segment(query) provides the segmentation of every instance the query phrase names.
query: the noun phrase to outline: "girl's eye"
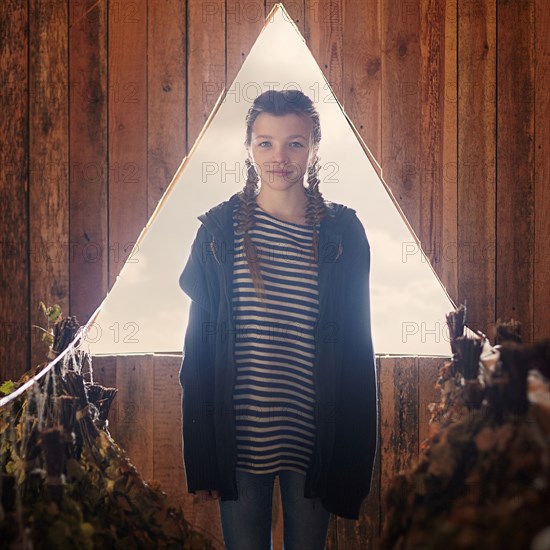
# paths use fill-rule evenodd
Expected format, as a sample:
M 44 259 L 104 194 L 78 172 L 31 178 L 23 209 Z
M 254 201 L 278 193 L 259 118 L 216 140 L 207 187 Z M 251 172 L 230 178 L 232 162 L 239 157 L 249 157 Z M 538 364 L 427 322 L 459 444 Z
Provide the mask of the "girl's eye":
M 297 148 L 303 148 L 304 146 L 301 142 L 295 141 L 290 143 L 292 144 L 290 145 L 297 145 Z M 259 147 L 261 147 L 265 144 L 270 144 L 270 142 L 268 141 L 263 141 L 258 144 Z M 296 148 L 295 146 L 294 148 Z

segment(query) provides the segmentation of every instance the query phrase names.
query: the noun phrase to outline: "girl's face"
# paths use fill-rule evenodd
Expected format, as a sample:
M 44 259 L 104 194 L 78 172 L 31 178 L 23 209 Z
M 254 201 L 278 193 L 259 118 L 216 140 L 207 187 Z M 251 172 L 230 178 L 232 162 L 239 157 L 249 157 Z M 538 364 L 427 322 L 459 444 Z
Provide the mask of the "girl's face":
M 312 160 L 315 152 L 311 146 L 311 139 L 312 121 L 307 117 L 291 114 L 280 116 L 275 116 L 268 113 L 259 113 L 252 127 L 250 148 L 248 149 L 249 157 L 258 172 L 261 185 L 266 185 L 280 190 L 289 188 L 295 185 L 303 185 L 304 178 L 309 164 Z

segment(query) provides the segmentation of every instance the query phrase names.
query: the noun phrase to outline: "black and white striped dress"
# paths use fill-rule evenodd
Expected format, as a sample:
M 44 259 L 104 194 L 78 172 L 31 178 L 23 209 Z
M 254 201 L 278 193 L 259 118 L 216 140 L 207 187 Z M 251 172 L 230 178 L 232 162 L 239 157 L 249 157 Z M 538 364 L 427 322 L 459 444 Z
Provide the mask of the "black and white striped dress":
M 249 233 L 259 251 L 266 296 L 267 310 L 256 296 L 243 251 L 243 236 L 236 233 L 233 279 L 233 303 L 236 333 L 235 344 L 235 357 L 237 376 L 233 395 L 236 421 L 237 455 L 237 469 L 259 474 L 265 474 L 289 469 L 305 474 L 311 458 L 315 434 L 314 414 L 315 400 L 313 371 L 314 353 L 314 327 L 318 317 L 318 274 L 312 251 L 312 226 L 282 221 L 256 206 L 256 223 Z

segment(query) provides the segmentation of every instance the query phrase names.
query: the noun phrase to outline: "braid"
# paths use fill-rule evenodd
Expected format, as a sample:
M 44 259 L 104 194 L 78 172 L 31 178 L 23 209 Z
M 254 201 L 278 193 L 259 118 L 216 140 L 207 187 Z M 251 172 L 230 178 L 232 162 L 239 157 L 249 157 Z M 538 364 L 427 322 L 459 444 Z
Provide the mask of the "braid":
M 312 245 L 315 262 L 318 263 L 319 259 L 318 247 L 319 241 L 319 236 L 316 225 L 320 223 L 326 213 L 327 208 L 319 188 L 320 181 L 318 177 L 319 168 L 318 156 L 315 161 L 308 169 L 308 187 L 306 190 L 307 199 L 306 212 L 306 218 L 307 224 L 313 226 L 313 241 Z
M 265 289 L 261 273 L 259 252 L 249 233 L 255 222 L 254 212 L 256 205 L 256 197 L 258 190 L 258 175 L 254 167 L 248 158 L 244 161 L 247 167 L 247 179 L 244 187 L 239 196 L 240 201 L 236 213 L 237 226 L 236 229 L 239 233 L 244 233 L 243 240 L 243 249 L 245 257 L 256 291 L 263 303 L 265 299 Z

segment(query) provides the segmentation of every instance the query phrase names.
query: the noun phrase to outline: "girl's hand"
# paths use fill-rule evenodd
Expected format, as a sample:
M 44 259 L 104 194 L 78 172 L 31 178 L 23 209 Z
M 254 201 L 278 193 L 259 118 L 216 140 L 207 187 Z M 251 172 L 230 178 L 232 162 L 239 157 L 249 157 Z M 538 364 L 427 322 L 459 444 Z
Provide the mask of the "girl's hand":
M 218 490 L 198 490 L 196 493 L 197 497 L 201 502 L 218 499 L 220 495 Z

